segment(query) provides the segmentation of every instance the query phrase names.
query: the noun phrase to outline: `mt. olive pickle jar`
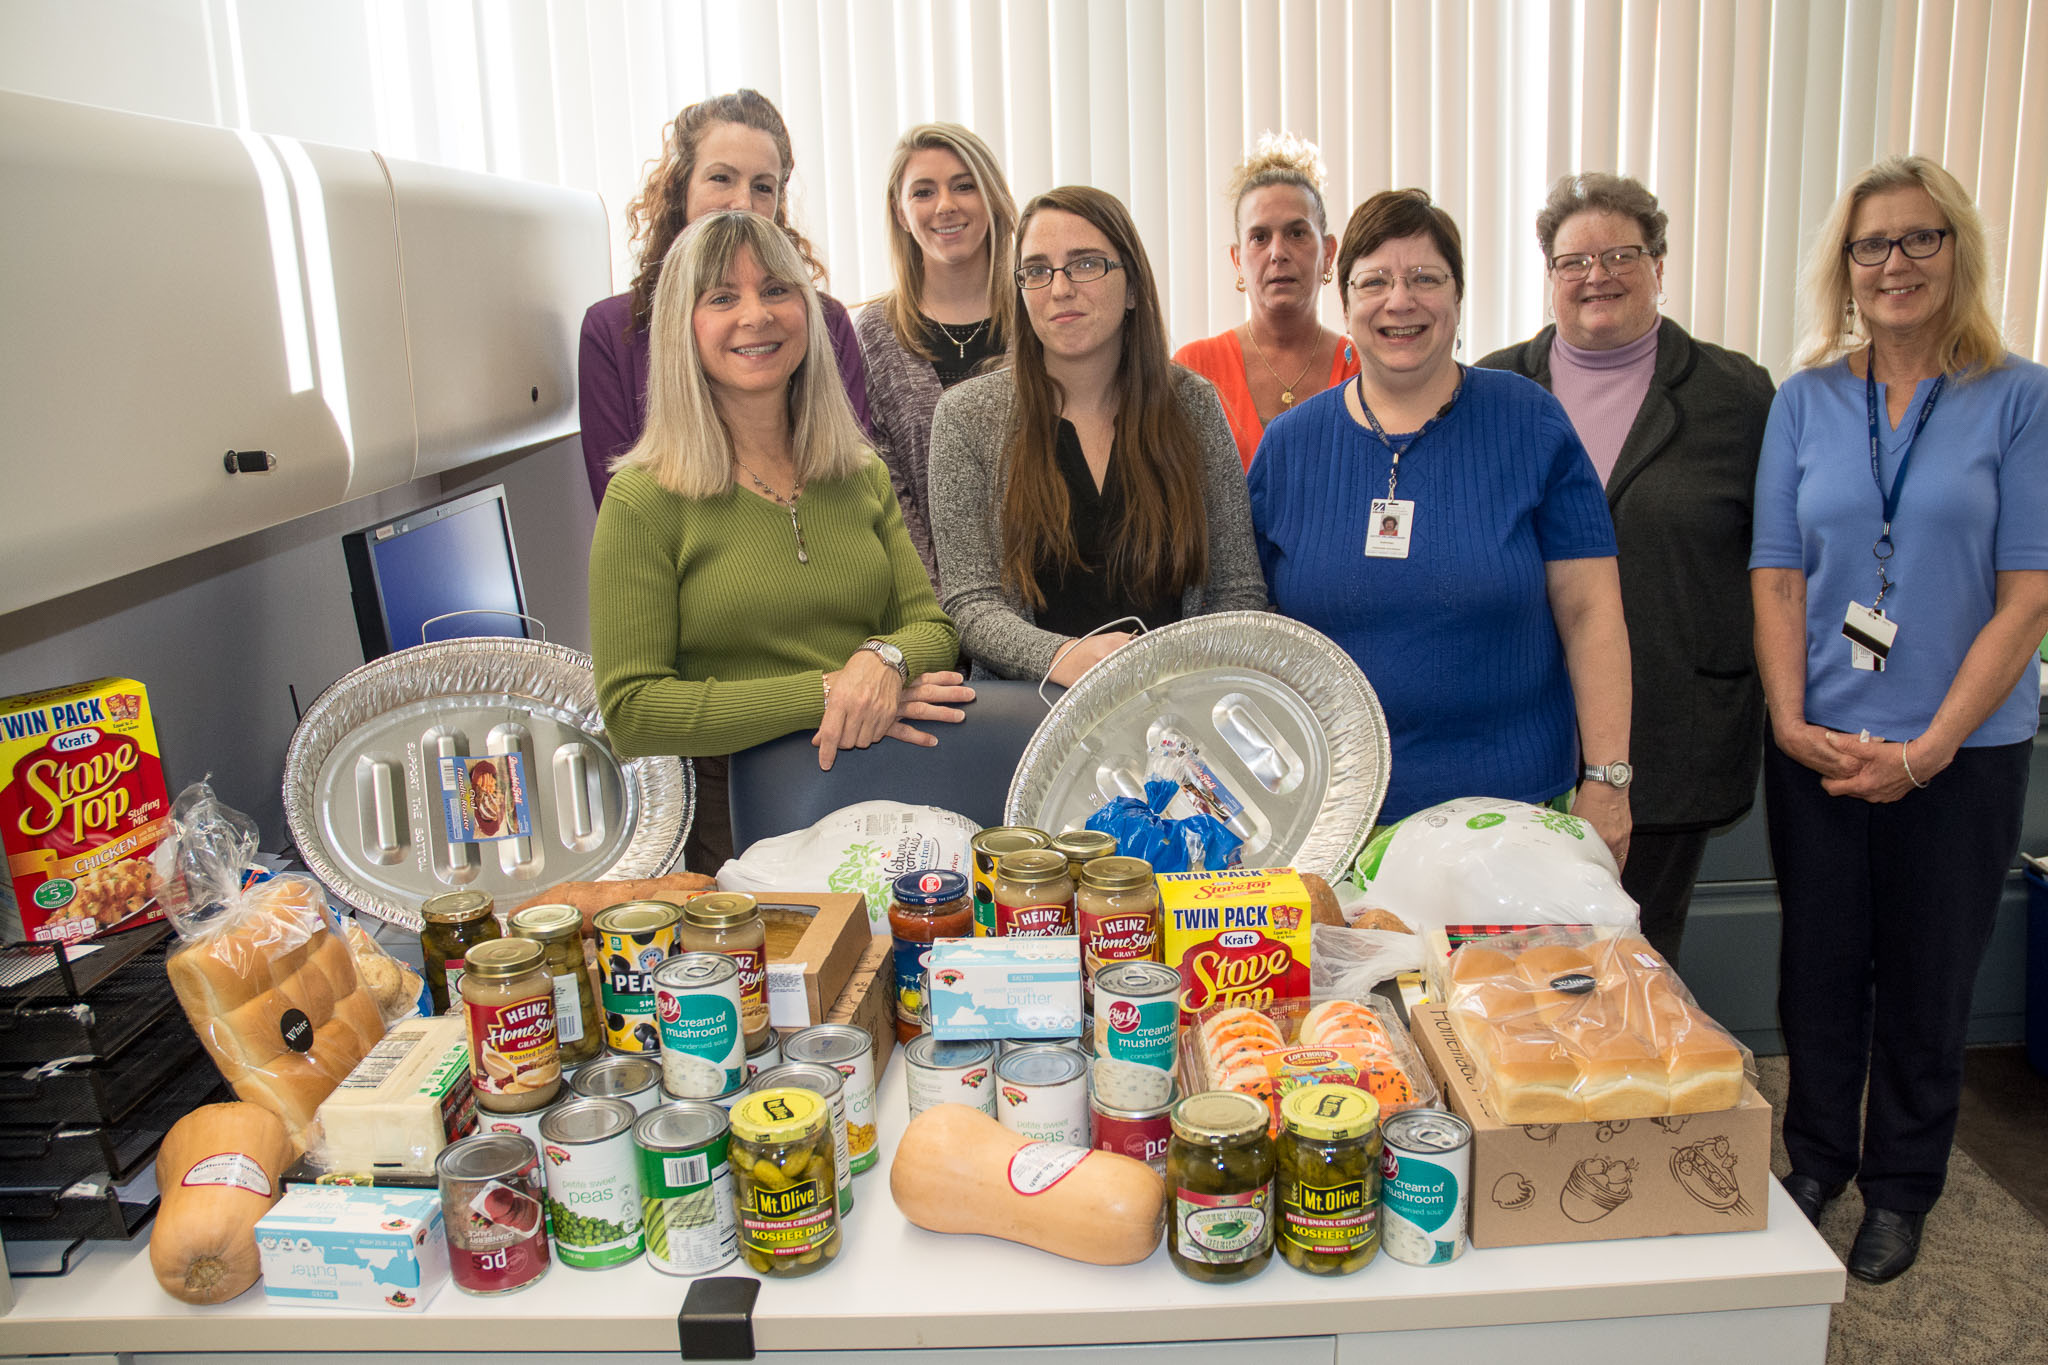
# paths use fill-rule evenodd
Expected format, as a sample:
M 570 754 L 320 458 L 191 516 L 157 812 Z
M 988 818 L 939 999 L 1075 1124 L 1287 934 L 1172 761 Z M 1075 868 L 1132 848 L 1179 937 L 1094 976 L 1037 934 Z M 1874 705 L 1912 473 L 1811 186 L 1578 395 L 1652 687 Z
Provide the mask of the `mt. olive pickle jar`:
M 1171 1203 L 1167 1223 L 1168 1250 L 1174 1266 L 1191 1279 L 1213 1283 L 1235 1282 L 1256 1276 L 1272 1257 L 1274 1232 L 1272 1222 L 1276 1148 L 1268 1133 L 1269 1111 L 1257 1098 L 1236 1091 L 1208 1091 L 1185 1097 L 1172 1110 L 1167 1183 Z
M 596 1057 L 603 1049 L 603 1025 L 593 982 L 585 961 L 582 912 L 569 905 L 538 905 L 515 911 L 508 920 L 513 936 L 541 942 L 555 994 L 555 1013 L 561 1065 L 573 1068 Z
M 841 1243 L 837 1203 L 833 1129 L 827 1102 L 812 1091 L 791 1087 L 774 1087 L 747 1095 L 731 1112 L 730 1161 L 738 1219 L 741 1256 L 749 1267 L 763 1275 L 791 1278 L 815 1273 L 838 1255 Z
M 545 1107 L 554 1101 L 562 1085 L 554 1012 L 555 993 L 542 946 L 524 938 L 494 940 L 473 949 L 459 987 L 469 1034 L 471 1077 L 479 1110 L 516 1115 Z
M 1065 854 L 1052 849 L 1033 849 L 1000 855 L 992 888 L 995 914 L 994 936 L 1061 936 L 1074 934 L 1074 906 L 1076 890 Z
M 479 891 L 455 891 L 432 896 L 420 906 L 424 924 L 421 935 L 424 972 L 436 1014 L 452 1013 L 469 949 L 502 936 L 490 894 Z
M 1376 1099 L 1359 1088 L 1338 1084 L 1319 1084 L 1292 1091 L 1281 1103 L 1283 1130 L 1278 1142 L 1277 1181 L 1279 1224 L 1276 1234 L 1282 1256 L 1295 1268 L 1317 1275 L 1348 1275 L 1368 1264 L 1378 1251 L 1381 1142 Z
M 713 892 L 690 899 L 683 907 L 680 929 L 682 951 L 721 953 L 734 958 L 739 970 L 738 981 L 741 999 L 741 1029 L 750 1047 L 769 1027 L 769 1008 L 766 990 L 766 931 L 754 896 L 737 892 Z

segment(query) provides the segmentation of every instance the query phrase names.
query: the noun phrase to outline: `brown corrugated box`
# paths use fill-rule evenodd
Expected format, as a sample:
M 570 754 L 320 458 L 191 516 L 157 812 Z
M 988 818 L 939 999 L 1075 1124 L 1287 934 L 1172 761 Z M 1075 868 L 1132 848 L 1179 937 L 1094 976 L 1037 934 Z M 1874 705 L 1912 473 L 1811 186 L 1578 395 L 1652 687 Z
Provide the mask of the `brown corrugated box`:
M 857 971 L 872 937 L 862 894 L 779 892 L 760 896 L 759 905 L 768 934 L 768 987 L 772 1023 L 779 1029 L 799 1028 L 827 1021 L 827 1015 Z
M 896 1046 L 893 941 L 889 936 L 871 936 L 854 973 L 828 1014 L 827 1022 L 854 1024 L 866 1030 L 874 1040 L 875 1073 L 878 1083 Z
M 1498 1121 L 1486 1103 L 1480 1078 L 1443 1007 L 1429 1004 L 1411 1013 L 1411 1030 L 1418 1048 L 1445 1094 L 1444 1104 L 1473 1127 L 1470 1236 L 1474 1246 L 1487 1247 L 1762 1229 L 1766 1224 L 1770 1176 L 1771 1108 L 1747 1083 L 1742 1103 L 1733 1109 L 1694 1115 L 1556 1125 L 1509 1126 Z

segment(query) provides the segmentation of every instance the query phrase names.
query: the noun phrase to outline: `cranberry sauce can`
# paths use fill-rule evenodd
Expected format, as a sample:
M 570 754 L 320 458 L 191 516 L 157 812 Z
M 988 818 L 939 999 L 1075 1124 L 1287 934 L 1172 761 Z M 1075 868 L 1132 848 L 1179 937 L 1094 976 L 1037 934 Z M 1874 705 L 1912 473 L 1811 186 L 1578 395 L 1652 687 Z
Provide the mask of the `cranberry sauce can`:
M 442 1150 L 435 1163 L 442 1201 L 452 1279 L 458 1288 L 470 1294 L 493 1295 L 517 1291 L 543 1278 L 551 1264 L 542 1212 L 546 1185 L 535 1143 L 515 1133 L 484 1133 L 457 1141 Z
M 1176 1091 L 1169 1090 L 1169 1101 L 1158 1106 L 1139 1109 L 1120 1109 L 1108 1104 L 1100 1093 L 1091 1093 L 1092 1145 L 1096 1149 L 1114 1152 L 1146 1163 L 1163 1177 L 1166 1173 L 1167 1151 L 1172 1135 L 1170 1116 Z

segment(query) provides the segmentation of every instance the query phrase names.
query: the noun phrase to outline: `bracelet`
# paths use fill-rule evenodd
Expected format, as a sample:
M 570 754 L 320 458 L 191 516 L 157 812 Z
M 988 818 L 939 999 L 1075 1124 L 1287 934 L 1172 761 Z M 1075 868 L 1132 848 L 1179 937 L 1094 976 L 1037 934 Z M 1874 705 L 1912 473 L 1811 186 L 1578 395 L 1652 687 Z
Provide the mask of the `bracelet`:
M 1910 767 L 1909 750 L 1910 741 L 1901 743 L 1902 759 L 1902 766 L 1905 774 L 1916 789 L 1926 789 L 1932 783 L 1919 781 Z
M 831 684 L 829 675 L 821 675 L 821 683 L 824 703 L 829 707 Z

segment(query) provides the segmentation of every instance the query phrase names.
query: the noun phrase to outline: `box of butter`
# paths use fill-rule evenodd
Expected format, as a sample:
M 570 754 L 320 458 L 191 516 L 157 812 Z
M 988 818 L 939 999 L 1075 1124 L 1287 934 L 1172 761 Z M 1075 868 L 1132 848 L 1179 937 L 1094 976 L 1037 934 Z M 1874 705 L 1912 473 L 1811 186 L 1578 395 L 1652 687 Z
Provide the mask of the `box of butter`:
M 944 1040 L 1007 1039 L 1070 1039 L 1079 1036 L 1083 1026 L 1079 942 L 1077 936 L 940 939 L 932 944 L 928 985 L 932 1033 Z
M 293 1185 L 255 1227 L 266 1297 L 281 1304 L 421 1312 L 449 1277 L 448 1253 L 439 1191 L 383 1187 Z

